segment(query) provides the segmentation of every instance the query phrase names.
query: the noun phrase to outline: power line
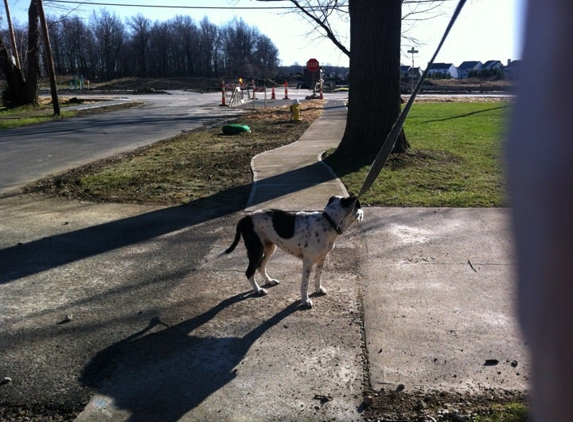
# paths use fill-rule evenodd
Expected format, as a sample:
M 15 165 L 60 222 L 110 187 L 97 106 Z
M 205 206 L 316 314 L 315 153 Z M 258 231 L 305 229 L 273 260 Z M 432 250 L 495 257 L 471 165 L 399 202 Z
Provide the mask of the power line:
M 49 0 L 45 3 L 62 3 L 80 5 L 108 6 L 119 7 L 157 8 L 174 9 L 193 9 L 216 10 L 277 10 L 275 9 L 290 10 L 297 9 L 297 6 L 185 6 L 163 5 L 124 4 L 120 3 L 99 2 L 66 0 Z
M 157 5 L 132 4 L 105 2 L 99 2 L 72 0 L 47 0 L 46 3 L 61 3 L 79 5 L 110 6 L 117 7 L 157 8 L 172 9 L 188 9 L 211 10 L 296 10 L 299 8 L 295 6 L 185 6 L 163 5 L 155 4 Z M 405 0 L 404 0 L 402 4 L 425 3 L 432 3 L 440 0 Z M 321 6 L 305 6 L 306 9 L 317 10 L 322 10 Z M 455 1 L 457 0 L 441 0 L 445 2 Z M 348 7 L 347 4 L 341 7 Z

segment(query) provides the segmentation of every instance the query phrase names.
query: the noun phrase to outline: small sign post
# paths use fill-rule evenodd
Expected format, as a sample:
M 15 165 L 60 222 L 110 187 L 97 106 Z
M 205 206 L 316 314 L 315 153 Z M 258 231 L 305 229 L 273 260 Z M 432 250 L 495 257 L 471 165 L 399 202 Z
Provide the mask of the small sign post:
M 314 58 L 312 58 L 307 61 L 307 69 L 312 72 L 316 72 L 319 68 L 319 61 Z
M 318 71 L 320 66 L 318 60 L 314 58 L 312 58 L 307 61 L 307 68 L 312 74 L 312 84 L 313 96 L 316 92 L 315 79 L 315 72 Z

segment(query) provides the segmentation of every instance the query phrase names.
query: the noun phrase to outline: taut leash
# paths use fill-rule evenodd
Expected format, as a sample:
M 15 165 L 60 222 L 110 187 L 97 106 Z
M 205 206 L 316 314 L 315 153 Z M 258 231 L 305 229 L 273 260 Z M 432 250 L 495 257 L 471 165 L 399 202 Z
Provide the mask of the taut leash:
M 449 34 L 462 9 L 465 4 L 466 0 L 460 0 L 452 16 L 443 36 L 426 68 L 415 87 L 406 105 L 400 114 L 384 142 L 371 166 L 369 171 L 352 207 L 351 206 L 343 221 L 349 216 L 358 200 L 372 185 L 377 178 L 381 170 L 385 164 L 393 148 L 402 129 L 411 107 L 421 87 L 424 80 L 427 76 L 432 65 Z

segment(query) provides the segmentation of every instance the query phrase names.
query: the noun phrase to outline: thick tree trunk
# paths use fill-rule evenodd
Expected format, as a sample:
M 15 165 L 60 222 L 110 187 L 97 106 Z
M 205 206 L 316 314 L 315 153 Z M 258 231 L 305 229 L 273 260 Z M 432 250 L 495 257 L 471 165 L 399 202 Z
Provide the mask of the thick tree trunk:
M 343 156 L 361 156 L 367 160 L 374 157 L 380 148 L 400 112 L 400 61 L 401 15 L 402 0 L 349 0 L 350 26 L 350 77 L 349 106 L 345 134 L 335 154 Z M 405 138 L 402 133 L 401 147 L 405 148 Z
M 0 67 L 5 75 L 7 88 L 2 93 L 2 99 L 5 106 L 12 107 L 22 104 L 25 100 L 25 91 L 23 88 L 25 84 L 24 76 L 22 71 L 16 64 L 3 41 L 0 38 Z
M 28 12 L 29 21 L 28 34 L 27 65 L 27 75 L 25 76 L 22 68 L 17 67 L 3 41 L 0 39 L 0 66 L 6 78 L 7 89 L 3 92 L 2 99 L 5 106 L 11 107 L 15 107 L 23 105 L 32 105 L 38 103 L 38 91 L 40 75 L 39 55 L 40 41 L 38 6 L 36 0 L 32 0 Z

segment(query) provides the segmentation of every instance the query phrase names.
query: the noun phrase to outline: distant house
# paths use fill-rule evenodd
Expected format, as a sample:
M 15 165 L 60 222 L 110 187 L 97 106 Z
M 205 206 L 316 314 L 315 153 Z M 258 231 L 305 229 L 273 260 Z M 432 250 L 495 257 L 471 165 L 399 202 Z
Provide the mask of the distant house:
M 458 78 L 463 79 L 468 78 L 471 72 L 479 72 L 481 69 L 483 65 L 481 61 L 463 61 L 458 67 Z
M 419 67 L 415 67 L 413 68 L 410 66 L 405 65 L 401 65 L 400 68 L 400 72 L 401 78 L 405 78 L 408 79 L 412 77 L 413 75 L 414 79 L 417 79 L 421 77 L 421 72 Z
M 521 60 L 513 60 L 509 59 L 508 62 L 507 66 L 504 67 L 504 73 L 506 78 L 511 80 L 515 80 L 518 79 L 521 66 Z
M 433 63 L 428 72 L 428 76 L 435 78 L 458 78 L 458 71 L 456 67 L 451 63 Z
M 501 61 L 497 60 L 488 60 L 490 61 L 486 61 L 482 66 L 482 69 L 485 70 L 493 70 L 498 69 L 503 70 L 504 67 Z

